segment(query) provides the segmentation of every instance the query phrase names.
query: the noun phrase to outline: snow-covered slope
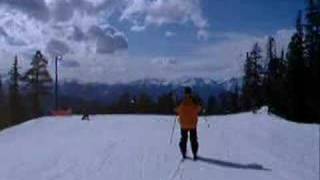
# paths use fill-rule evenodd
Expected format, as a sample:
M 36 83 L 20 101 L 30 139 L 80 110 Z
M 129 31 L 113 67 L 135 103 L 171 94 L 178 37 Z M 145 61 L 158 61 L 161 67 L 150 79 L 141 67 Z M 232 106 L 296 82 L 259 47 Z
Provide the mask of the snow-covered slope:
M 92 121 L 80 121 L 80 116 L 64 117 L 46 117 L 31 121 L 10 129 L 0 132 L 0 180 L 106 180 L 169 180 L 173 179 L 198 180 L 240 180 L 319 180 L 319 137 L 317 125 L 300 125 L 288 122 L 262 112 L 257 114 L 246 113 L 227 116 L 215 116 L 209 117 L 210 128 L 205 121 L 201 121 L 199 126 L 200 160 L 196 162 L 187 160 L 180 164 L 180 155 L 178 150 L 179 132 L 177 127 L 174 135 L 173 144 L 168 144 L 173 120 L 172 116 L 107 115 L 91 117 Z

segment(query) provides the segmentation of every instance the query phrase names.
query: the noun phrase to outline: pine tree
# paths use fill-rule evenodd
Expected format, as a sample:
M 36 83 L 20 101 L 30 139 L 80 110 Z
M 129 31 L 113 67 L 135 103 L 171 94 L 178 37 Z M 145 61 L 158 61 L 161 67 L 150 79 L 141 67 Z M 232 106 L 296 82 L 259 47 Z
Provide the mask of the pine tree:
M 3 103 L 4 105 L 4 94 L 3 90 L 2 77 L 0 73 L 0 107 Z
M 277 53 L 276 48 L 277 50 L 276 46 L 276 42 L 274 38 L 270 36 L 268 39 L 267 48 L 267 53 L 266 58 L 267 58 L 266 62 L 269 63 L 274 59 L 277 57 Z
M 247 51 L 246 58 L 244 71 L 245 73 L 244 77 L 243 92 L 243 107 L 245 110 L 249 110 L 252 106 L 252 100 L 253 102 L 251 95 L 253 92 L 253 90 L 251 86 L 253 79 L 251 74 L 252 68 L 252 62 L 251 57 L 250 57 L 248 52 Z
M 267 103 L 269 107 L 269 111 L 282 115 L 288 114 L 286 108 L 288 105 L 287 99 L 288 99 L 286 86 L 287 82 L 287 66 L 286 62 L 284 58 L 284 50 L 282 50 L 281 55 L 282 56 L 278 57 L 274 56 L 270 61 L 268 65 L 267 80 L 267 84 L 266 88 L 267 92 Z
M 124 94 L 120 96 L 115 106 L 117 107 L 115 108 L 117 113 L 128 113 L 130 112 L 132 108 L 131 107 L 131 101 L 130 94 L 128 93 L 124 93 Z
M 5 98 L 3 90 L 2 77 L 0 73 L 0 108 L 3 108 L 3 107 L 5 103 Z M 0 109 L 0 111 L 4 111 L 1 109 Z
M 237 83 L 235 86 L 234 92 L 231 93 L 231 112 L 234 113 L 238 112 L 240 111 L 240 107 L 239 103 L 240 105 L 239 100 L 240 102 L 239 94 L 240 88 L 239 90 L 239 86 Z
M 4 89 L 4 86 L 1 75 L 0 76 L 0 118 L 0 130 L 4 128 L 6 128 L 10 126 L 10 120 L 8 110 L 7 95 Z
M 224 93 L 220 93 L 218 97 L 219 101 L 219 115 L 220 113 L 223 114 L 229 114 L 231 111 L 231 104 L 232 104 L 231 102 L 232 100 L 229 92 L 222 92 Z
M 218 112 L 218 104 L 217 100 L 215 96 L 211 96 L 208 98 L 207 113 L 210 114 L 217 114 Z
M 29 88 L 31 92 L 32 100 L 32 108 L 33 116 L 38 117 L 44 114 L 43 113 L 41 106 L 41 98 L 49 94 L 50 94 L 52 86 L 52 79 L 47 69 L 47 66 L 48 62 L 40 51 L 37 51 L 33 58 L 31 63 L 31 67 L 25 74 L 23 78 L 26 81 Z
M 142 92 L 138 98 L 137 103 L 137 109 L 138 113 L 150 113 L 154 112 L 154 103 L 150 96 L 146 93 Z
M 319 54 L 320 38 L 319 39 L 320 33 L 320 7 L 317 1 L 315 0 L 309 0 L 308 9 L 307 7 L 306 17 L 305 34 L 306 54 L 307 57 L 310 64 L 311 65 L 316 65 L 318 64 L 320 60 L 318 59 L 317 59 Z M 314 66 L 311 67 L 314 67 L 316 71 L 318 67 Z
M 287 98 L 286 93 L 284 93 L 286 86 L 287 66 L 285 62 L 284 55 L 284 50 L 281 51 L 281 56 L 279 57 L 277 56 L 276 49 L 276 42 L 274 38 L 270 37 L 268 42 L 267 49 L 267 58 L 268 66 L 265 81 L 266 98 L 266 102 L 269 107 L 269 111 L 271 111 L 275 113 L 285 114 L 284 110 L 285 108 L 283 107 L 287 105 Z
M 13 125 L 17 124 L 23 121 L 25 117 L 23 104 L 22 101 L 22 96 L 20 92 L 20 86 L 19 82 L 22 76 L 21 75 L 18 70 L 18 59 L 16 55 L 14 61 L 12 68 L 9 73 L 10 77 L 9 82 L 9 95 L 10 113 L 12 126 Z
M 2 78 L 0 74 L 0 117 L 1 115 L 0 124 L 0 130 L 6 127 L 6 122 L 3 118 L 5 110 L 4 107 L 4 100 L 2 88 Z
M 263 104 L 262 91 L 263 80 L 262 71 L 262 67 L 260 63 L 262 58 L 261 53 L 261 49 L 258 44 L 257 42 L 250 53 L 251 54 L 247 53 L 247 56 L 245 66 L 245 72 L 243 90 L 243 96 L 244 108 L 248 110 L 249 109 L 256 109 Z
M 175 98 L 173 92 L 169 92 L 171 93 L 167 93 L 163 95 L 158 98 L 157 107 L 157 112 L 163 114 L 173 114 L 174 112 L 175 105 L 174 98 Z
M 307 63 L 304 54 L 305 50 L 304 43 L 304 35 L 302 23 L 302 14 L 303 13 L 299 12 L 296 25 L 296 32 L 291 39 L 291 42 L 289 43 L 287 56 L 288 66 L 288 83 L 289 103 L 290 107 L 289 108 L 289 114 L 295 119 L 303 119 L 307 110 L 305 101 L 307 92 L 305 88 L 307 87 L 306 81 L 310 80 L 308 74 Z
M 274 84 L 278 72 L 279 64 L 279 59 L 277 58 L 276 49 L 276 43 L 273 37 L 269 37 L 267 45 L 267 54 L 266 56 L 268 64 L 267 69 L 266 77 L 264 80 L 264 94 L 266 97 L 266 103 L 272 110 L 272 106 L 275 99 Z
M 305 46 L 306 60 L 308 64 L 308 68 L 309 68 L 307 72 L 310 73 L 308 78 L 310 83 L 308 85 L 308 92 L 306 99 L 306 105 L 308 109 L 311 114 L 309 114 L 309 118 L 315 118 L 320 119 L 320 89 L 318 86 L 314 86 L 314 83 L 320 82 L 320 6 L 319 1 L 313 0 L 309 0 L 308 6 L 306 11 L 306 15 L 305 20 L 306 18 L 305 33 Z M 313 116 L 317 114 L 317 117 Z

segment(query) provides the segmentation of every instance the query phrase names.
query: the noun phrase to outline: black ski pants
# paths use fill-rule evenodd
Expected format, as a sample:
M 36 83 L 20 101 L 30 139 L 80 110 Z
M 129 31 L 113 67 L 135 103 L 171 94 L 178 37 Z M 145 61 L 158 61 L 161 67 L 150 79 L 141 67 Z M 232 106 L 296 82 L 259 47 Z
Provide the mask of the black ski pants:
M 187 147 L 188 133 L 190 133 L 190 140 L 191 144 L 192 152 L 194 156 L 197 156 L 198 148 L 199 147 L 197 133 L 197 129 L 195 128 L 193 129 L 181 129 L 181 137 L 179 145 L 182 156 L 186 156 Z

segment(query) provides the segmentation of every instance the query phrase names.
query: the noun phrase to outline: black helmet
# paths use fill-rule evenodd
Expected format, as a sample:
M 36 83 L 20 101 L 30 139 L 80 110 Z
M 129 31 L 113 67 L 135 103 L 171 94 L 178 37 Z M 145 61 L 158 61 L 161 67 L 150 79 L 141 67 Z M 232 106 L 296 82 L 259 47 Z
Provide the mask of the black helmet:
M 184 92 L 186 94 L 191 95 L 192 94 L 192 90 L 191 87 L 185 87 Z

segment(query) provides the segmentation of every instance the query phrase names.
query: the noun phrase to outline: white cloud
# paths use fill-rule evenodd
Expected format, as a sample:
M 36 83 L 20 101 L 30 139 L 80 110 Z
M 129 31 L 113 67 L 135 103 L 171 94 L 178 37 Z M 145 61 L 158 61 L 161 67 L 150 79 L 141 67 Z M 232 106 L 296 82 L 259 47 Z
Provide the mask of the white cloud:
M 275 40 L 277 41 L 277 45 L 278 51 L 279 53 L 279 50 L 284 49 L 286 51 L 288 46 L 288 42 L 291 40 L 291 36 L 295 33 L 295 30 L 293 29 L 283 29 L 278 31 L 277 31 L 275 35 L 274 36 Z
M 137 25 L 133 25 L 130 29 L 131 31 L 140 32 L 145 30 L 146 28 L 146 26 Z
M 209 26 L 206 19 L 202 15 L 199 0 L 90 0 L 32 0 L 28 1 L 20 0 L 0 0 L 0 70 L 2 74 L 7 73 L 9 68 L 13 64 L 14 55 L 18 54 L 19 59 L 23 59 L 20 63 L 22 70 L 29 67 L 31 57 L 35 51 L 39 49 L 48 55 L 50 70 L 53 70 L 52 61 L 54 55 L 63 54 L 64 61 L 61 65 L 61 77 L 67 80 L 77 80 L 83 82 L 92 82 L 111 83 L 121 81 L 125 82 L 142 78 L 158 78 L 173 79 L 185 76 L 206 77 L 218 79 L 241 75 L 245 52 L 250 50 L 254 42 L 261 42 L 262 48 L 267 37 L 257 37 L 245 34 L 231 33 L 209 34 L 207 30 Z M 202 46 L 190 45 L 185 50 L 187 54 L 177 57 L 129 57 L 127 50 L 128 46 L 128 38 L 118 29 L 108 23 L 108 16 L 120 9 L 121 18 L 130 22 L 132 31 L 142 31 L 149 26 L 160 26 L 166 24 L 179 24 L 190 23 L 197 28 L 197 36 L 202 39 L 210 37 L 220 36 L 225 40 L 213 43 L 206 43 Z M 293 30 L 280 30 L 274 36 L 279 44 L 278 48 L 286 47 Z M 176 34 L 167 30 L 164 36 L 171 36 Z
M 49 41 L 47 45 L 46 50 L 49 54 L 53 56 L 60 55 L 64 55 L 68 53 L 69 53 L 70 49 L 68 45 L 62 41 L 55 39 L 53 39 Z
M 165 37 L 172 37 L 176 35 L 176 33 L 171 31 L 166 31 L 165 33 Z
M 69 54 L 76 53 L 112 53 L 126 49 L 128 46 L 127 37 L 116 28 L 112 30 L 116 32 L 111 33 L 108 22 L 108 18 L 114 14 L 121 13 L 121 20 L 127 20 L 131 25 L 131 31 L 143 31 L 150 25 L 159 26 L 166 24 L 182 24 L 190 22 L 200 31 L 204 31 L 209 26 L 206 20 L 202 15 L 199 0 L 98 0 L 18 0 L 0 0 L 0 35 L 1 47 L 5 52 L 28 54 L 38 49 L 51 56 L 55 53 Z M 97 38 L 87 35 L 92 26 L 97 26 L 102 30 L 104 35 Z M 48 48 L 49 47 L 54 47 L 54 49 Z
M 5 5 L 0 7 L 1 18 L 0 21 L 0 26 L 4 32 L 8 33 L 12 37 L 22 42 L 33 48 L 43 50 L 52 43 L 52 39 L 56 39 L 59 38 L 60 45 L 64 43 L 66 48 L 68 45 L 73 53 L 71 45 L 76 41 L 91 41 L 90 37 L 85 36 L 91 27 L 95 26 L 101 29 L 100 36 L 107 40 L 105 37 L 110 36 L 110 44 L 124 44 L 124 41 L 127 41 L 123 34 L 115 36 L 115 32 L 111 34 L 109 29 L 105 27 L 106 24 L 101 22 L 99 19 L 104 11 L 109 12 L 114 11 L 111 5 L 109 9 L 105 6 L 110 0 L 101 1 L 101 0 L 90 1 L 80 0 L 68 0 L 70 1 L 62 0 L 51 1 L 35 0 L 27 1 L 17 0 L 6 0 L 0 2 Z M 44 16 L 44 14 L 48 14 L 46 20 L 46 21 L 36 15 L 40 15 Z M 88 42 L 88 45 L 93 46 L 98 45 L 98 42 L 94 43 Z M 117 47 L 113 46 L 111 52 L 117 51 Z M 102 12 L 102 8 L 106 8 Z M 114 31 L 118 31 L 114 27 Z M 120 47 L 123 49 L 124 45 Z M 116 42 L 118 40 L 121 42 Z
M 42 21 L 47 21 L 49 18 L 49 10 L 46 4 L 43 0 L 27 0 L 29 1 L 21 0 L 1 0 L 0 2 L 0 6 L 3 7 L 5 8 L 3 9 L 16 9 L 23 12 L 30 17 L 35 18 Z
M 56 55 L 63 55 L 71 59 L 76 58 L 82 65 L 85 61 L 89 61 L 92 59 L 86 59 L 87 56 L 93 57 L 98 56 L 105 61 L 106 58 L 100 55 L 108 56 L 113 53 L 117 53 L 128 48 L 128 40 L 124 34 L 104 21 L 101 21 L 101 18 L 107 17 L 108 13 L 114 12 L 115 7 L 111 4 L 117 4 L 117 1 L 107 0 L 94 0 L 90 1 L 82 0 L 32 0 L 28 1 L 22 0 L 0 0 L 0 42 L 1 52 L 0 56 L 8 56 L 4 59 L 12 59 L 0 62 L 1 66 L 9 68 L 11 65 L 14 55 L 18 54 L 20 58 L 29 59 L 36 50 L 41 50 L 50 59 Z M 96 27 L 96 32 L 90 37 L 89 32 L 92 27 Z
M 207 40 L 208 40 L 210 36 L 208 31 L 204 29 L 200 29 L 199 31 L 198 29 L 197 35 L 198 39 Z
M 127 0 L 127 5 L 122 14 L 120 19 L 129 21 L 129 22 L 133 23 L 132 30 L 141 31 L 145 29 L 145 27 L 153 25 L 156 26 L 161 26 L 165 24 L 184 24 L 190 22 L 196 27 L 198 31 L 197 36 L 201 39 L 207 39 L 208 32 L 207 28 L 209 27 L 207 20 L 203 17 L 201 7 L 200 0 L 152 0 L 154 1 L 146 0 Z

